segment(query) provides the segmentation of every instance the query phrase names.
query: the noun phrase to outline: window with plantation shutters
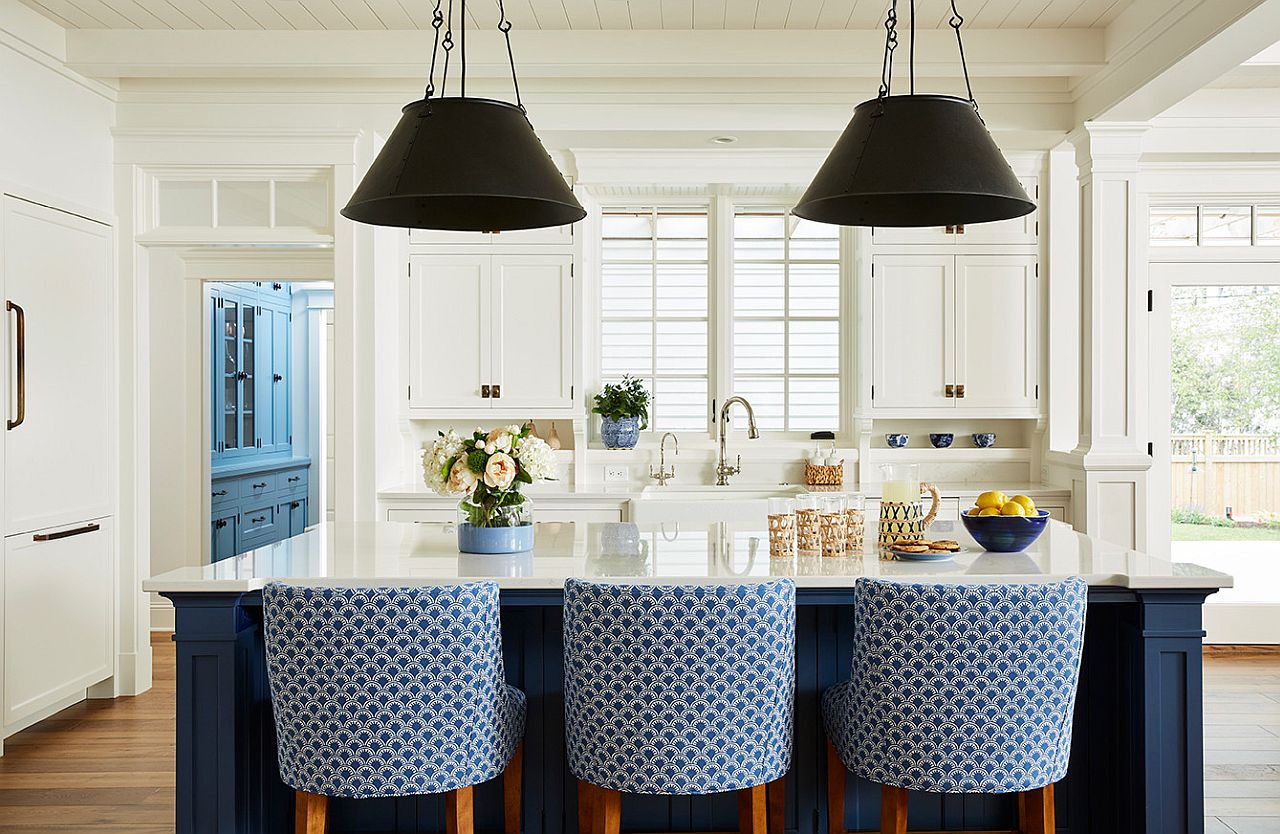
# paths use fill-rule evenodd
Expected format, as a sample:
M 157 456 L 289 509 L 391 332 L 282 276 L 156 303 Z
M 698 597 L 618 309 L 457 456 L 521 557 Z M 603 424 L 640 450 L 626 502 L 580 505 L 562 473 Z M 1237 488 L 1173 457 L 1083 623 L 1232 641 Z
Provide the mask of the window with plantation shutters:
M 839 227 L 798 219 L 785 208 L 737 206 L 733 216 L 732 305 L 732 391 L 752 401 L 759 429 L 778 431 L 840 430 L 840 252 Z
M 627 373 L 642 379 L 653 396 L 650 429 L 658 431 L 708 430 L 709 397 L 710 293 L 708 246 L 708 211 L 706 206 L 678 207 L 606 208 L 602 211 L 601 316 L 601 382 L 614 382 Z

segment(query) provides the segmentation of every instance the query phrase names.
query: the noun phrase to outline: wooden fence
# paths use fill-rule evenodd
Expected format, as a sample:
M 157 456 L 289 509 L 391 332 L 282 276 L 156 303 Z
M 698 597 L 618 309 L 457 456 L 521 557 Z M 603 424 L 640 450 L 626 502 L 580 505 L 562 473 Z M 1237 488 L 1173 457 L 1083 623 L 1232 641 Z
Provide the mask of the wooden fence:
M 1267 435 L 1176 435 L 1171 438 L 1173 507 L 1196 508 L 1213 515 L 1224 515 L 1229 507 L 1235 518 L 1255 518 L 1265 515 L 1280 516 L 1280 437 Z

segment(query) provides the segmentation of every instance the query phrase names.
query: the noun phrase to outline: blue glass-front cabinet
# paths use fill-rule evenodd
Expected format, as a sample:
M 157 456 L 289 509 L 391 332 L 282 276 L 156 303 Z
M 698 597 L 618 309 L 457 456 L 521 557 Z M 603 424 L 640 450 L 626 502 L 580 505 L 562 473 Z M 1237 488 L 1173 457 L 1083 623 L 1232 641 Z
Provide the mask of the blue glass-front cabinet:
M 215 561 L 301 533 L 305 529 L 308 512 L 309 458 L 292 456 L 290 398 L 291 292 L 287 283 L 213 283 L 208 285 L 208 304 L 212 325 L 211 403 L 212 407 L 211 559 Z

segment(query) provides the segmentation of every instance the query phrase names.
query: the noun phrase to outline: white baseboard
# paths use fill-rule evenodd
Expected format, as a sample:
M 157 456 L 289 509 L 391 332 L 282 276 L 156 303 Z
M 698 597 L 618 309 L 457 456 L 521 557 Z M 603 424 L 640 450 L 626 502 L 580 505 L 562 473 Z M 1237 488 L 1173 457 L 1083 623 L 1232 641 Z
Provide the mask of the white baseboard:
M 155 631 L 173 631 L 175 627 L 175 611 L 173 605 L 166 599 L 158 597 L 152 600 L 150 608 L 150 630 Z
M 1204 640 L 1205 644 L 1229 644 L 1236 645 L 1259 644 L 1280 644 L 1280 605 L 1229 603 L 1216 604 L 1212 603 L 1204 605 L 1203 617 L 1206 636 Z

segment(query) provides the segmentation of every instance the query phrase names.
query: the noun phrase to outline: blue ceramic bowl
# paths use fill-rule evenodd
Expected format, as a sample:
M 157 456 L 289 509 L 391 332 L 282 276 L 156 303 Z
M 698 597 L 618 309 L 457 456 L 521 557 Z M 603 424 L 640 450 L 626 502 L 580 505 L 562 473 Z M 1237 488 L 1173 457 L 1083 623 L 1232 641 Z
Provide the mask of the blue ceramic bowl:
M 954 438 L 953 433 L 930 433 L 929 438 L 932 446 L 936 448 L 947 448 L 951 446 Z
M 902 448 L 906 447 L 910 436 L 906 434 L 894 433 L 896 434 L 886 434 L 885 438 L 887 445 L 891 448 Z
M 1047 511 L 1039 510 L 1037 516 L 976 516 L 962 515 L 961 519 L 964 526 L 975 541 L 988 552 L 1019 552 L 1024 550 L 1040 536 L 1046 527 L 1049 516 Z
M 973 433 L 972 438 L 975 446 L 981 448 L 987 448 L 994 445 L 996 438 L 996 433 L 987 432 L 989 433 Z

